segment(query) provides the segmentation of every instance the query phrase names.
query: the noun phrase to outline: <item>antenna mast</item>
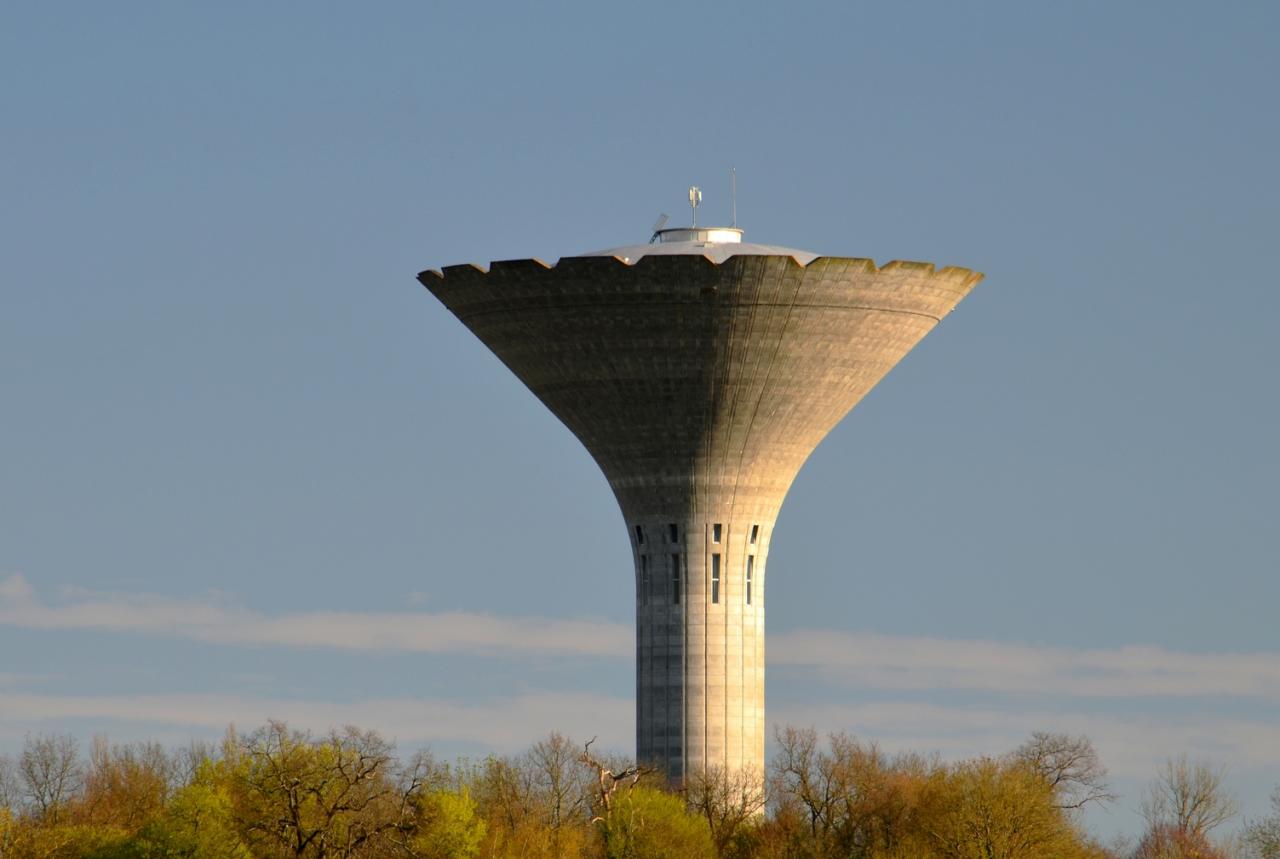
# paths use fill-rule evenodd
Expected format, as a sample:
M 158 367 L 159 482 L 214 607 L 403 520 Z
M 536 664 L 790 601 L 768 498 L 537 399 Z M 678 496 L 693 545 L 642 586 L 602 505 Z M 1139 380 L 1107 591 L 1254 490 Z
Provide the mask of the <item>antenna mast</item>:
M 696 216 L 696 210 L 702 200 L 702 192 L 698 186 L 691 186 L 689 189 L 689 200 L 692 211 L 692 226 L 697 227 Z
M 736 228 L 736 167 L 731 167 L 731 226 Z

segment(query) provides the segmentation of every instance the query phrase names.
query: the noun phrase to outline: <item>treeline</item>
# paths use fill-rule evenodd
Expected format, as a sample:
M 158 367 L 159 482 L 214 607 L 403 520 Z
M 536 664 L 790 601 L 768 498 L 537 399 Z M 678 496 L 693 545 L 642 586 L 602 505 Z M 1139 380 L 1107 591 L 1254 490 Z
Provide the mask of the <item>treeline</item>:
M 764 780 L 720 772 L 689 778 L 677 790 L 656 774 L 553 734 L 519 755 L 444 763 L 423 752 L 401 761 L 378 733 L 350 728 L 317 737 L 273 722 L 245 736 L 230 731 L 220 747 L 197 745 L 175 752 L 154 743 L 114 745 L 99 737 L 83 755 L 75 739 L 64 735 L 29 736 L 15 758 L 0 757 L 0 859 L 101 859 L 303 857 L 369 857 L 585 859 L 835 859 L 1220 859 L 1280 857 L 1280 791 L 1272 817 L 1247 824 L 1242 837 L 1214 843 L 1213 832 L 1236 813 L 1217 770 L 1184 760 L 1172 761 L 1157 775 L 1144 809 L 1148 829 L 1137 843 L 1100 845 L 1082 828 L 1081 809 L 1111 800 L 1104 769 L 1088 739 L 1040 733 L 1008 755 L 950 763 L 917 754 L 890 754 L 841 733 L 822 739 L 813 730 L 781 729 L 776 735 L 778 751 Z

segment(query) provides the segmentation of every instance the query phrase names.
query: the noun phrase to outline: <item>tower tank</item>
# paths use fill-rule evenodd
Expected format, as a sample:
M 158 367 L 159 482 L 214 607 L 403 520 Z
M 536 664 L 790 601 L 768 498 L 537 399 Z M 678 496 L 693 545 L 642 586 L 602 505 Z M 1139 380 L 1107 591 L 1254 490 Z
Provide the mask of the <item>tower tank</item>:
M 463 264 L 421 272 L 417 278 L 575 434 L 602 469 L 621 509 L 633 555 L 636 602 L 636 759 L 665 771 L 674 780 L 715 770 L 764 773 L 765 592 L 767 560 L 777 514 L 796 474 L 817 444 L 983 277 L 968 269 L 897 260 L 878 267 L 870 259 L 824 256 L 788 248 L 746 243 L 736 228 L 659 229 L 650 243 L 562 258 L 552 266 L 535 259 L 493 262 L 488 270 Z

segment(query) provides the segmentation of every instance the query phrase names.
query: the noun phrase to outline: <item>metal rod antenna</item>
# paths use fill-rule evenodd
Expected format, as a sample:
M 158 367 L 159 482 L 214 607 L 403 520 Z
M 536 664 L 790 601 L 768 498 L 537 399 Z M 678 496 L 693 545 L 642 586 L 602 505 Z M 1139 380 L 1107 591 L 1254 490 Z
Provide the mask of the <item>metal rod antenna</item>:
M 736 167 L 731 166 L 731 226 L 736 228 Z

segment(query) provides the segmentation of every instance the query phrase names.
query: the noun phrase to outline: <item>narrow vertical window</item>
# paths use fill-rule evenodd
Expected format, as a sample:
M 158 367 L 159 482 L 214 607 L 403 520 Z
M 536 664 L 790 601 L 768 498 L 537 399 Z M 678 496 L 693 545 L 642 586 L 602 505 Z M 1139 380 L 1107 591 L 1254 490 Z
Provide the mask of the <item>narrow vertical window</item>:
M 712 526 L 712 543 L 720 543 L 722 534 L 722 524 L 717 523 Z
M 712 555 L 712 577 L 711 581 L 712 587 L 712 603 L 719 604 L 721 572 L 721 556 L 718 552 Z
M 680 604 L 681 583 L 680 568 L 680 560 L 681 556 L 678 554 L 672 554 L 671 559 L 672 570 L 673 604 Z
M 643 530 L 642 526 L 637 524 L 634 527 L 636 538 L 638 544 L 642 544 L 645 542 Z
M 649 559 L 648 555 L 640 555 L 641 574 L 640 593 L 640 601 L 642 605 L 647 604 L 647 597 L 650 589 L 649 584 Z
M 750 533 L 750 543 L 754 545 L 757 541 L 759 528 L 758 524 L 753 524 Z
M 670 542 L 677 543 L 679 539 L 678 525 L 674 523 L 669 524 Z
M 745 599 L 747 606 L 752 603 L 753 572 L 754 560 L 754 555 L 748 555 L 746 563 L 745 586 Z

